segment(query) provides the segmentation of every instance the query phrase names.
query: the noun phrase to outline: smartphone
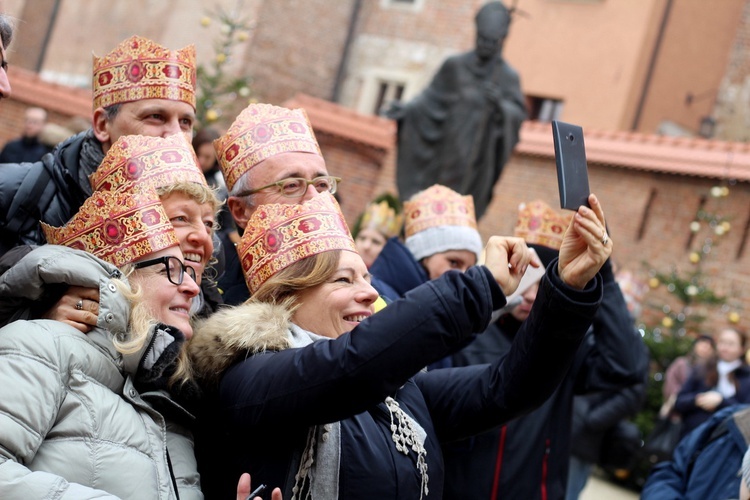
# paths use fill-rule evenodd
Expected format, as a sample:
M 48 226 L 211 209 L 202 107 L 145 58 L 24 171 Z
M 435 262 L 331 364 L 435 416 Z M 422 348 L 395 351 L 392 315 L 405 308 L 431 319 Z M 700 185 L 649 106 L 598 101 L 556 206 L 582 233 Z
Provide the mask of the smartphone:
M 553 120 L 552 125 L 556 165 L 557 169 L 558 184 L 561 208 L 573 210 L 577 210 L 582 205 L 589 206 L 588 199 L 590 192 L 584 142 L 583 129 L 579 126 Z

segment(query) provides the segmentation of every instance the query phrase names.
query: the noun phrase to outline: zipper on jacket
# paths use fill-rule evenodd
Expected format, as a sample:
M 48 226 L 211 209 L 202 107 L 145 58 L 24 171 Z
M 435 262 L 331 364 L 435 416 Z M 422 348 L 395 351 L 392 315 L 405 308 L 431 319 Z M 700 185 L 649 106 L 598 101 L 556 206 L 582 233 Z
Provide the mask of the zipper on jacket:
M 545 444 L 545 453 L 543 458 L 542 467 L 542 472 L 541 495 L 541 500 L 547 500 L 548 496 L 547 484 L 548 468 L 548 463 L 550 452 L 550 445 L 551 443 L 549 438 L 547 438 Z
M 501 473 L 505 442 L 507 431 L 507 425 L 503 425 L 500 434 L 500 439 L 496 461 L 491 494 L 491 500 L 497 500 Z

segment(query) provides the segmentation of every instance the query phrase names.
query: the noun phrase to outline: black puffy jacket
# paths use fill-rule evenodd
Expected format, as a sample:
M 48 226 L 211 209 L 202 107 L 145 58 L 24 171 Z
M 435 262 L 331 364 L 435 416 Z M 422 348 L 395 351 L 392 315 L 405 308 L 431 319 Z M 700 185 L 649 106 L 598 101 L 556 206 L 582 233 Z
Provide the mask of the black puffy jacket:
M 39 220 L 54 226 L 62 226 L 72 217 L 91 193 L 90 183 L 82 186 L 79 181 L 79 166 L 81 159 L 81 150 L 90 130 L 67 139 L 36 163 L 6 164 L 0 165 L 0 256 L 12 248 L 24 244 L 32 245 L 45 243 L 45 238 L 40 228 Z

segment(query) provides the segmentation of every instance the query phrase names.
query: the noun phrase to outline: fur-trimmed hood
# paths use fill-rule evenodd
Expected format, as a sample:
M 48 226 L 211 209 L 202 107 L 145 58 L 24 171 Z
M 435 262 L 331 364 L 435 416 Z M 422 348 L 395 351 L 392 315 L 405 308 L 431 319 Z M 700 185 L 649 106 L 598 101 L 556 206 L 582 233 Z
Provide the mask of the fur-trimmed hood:
M 204 320 L 200 320 L 194 327 L 194 335 L 188 346 L 188 350 L 195 375 L 199 380 L 210 383 L 216 383 L 226 369 L 234 363 L 237 358 L 268 350 L 276 351 L 292 347 L 289 333 L 293 308 L 290 302 L 274 304 L 255 302 L 251 301 L 238 306 L 223 308 Z

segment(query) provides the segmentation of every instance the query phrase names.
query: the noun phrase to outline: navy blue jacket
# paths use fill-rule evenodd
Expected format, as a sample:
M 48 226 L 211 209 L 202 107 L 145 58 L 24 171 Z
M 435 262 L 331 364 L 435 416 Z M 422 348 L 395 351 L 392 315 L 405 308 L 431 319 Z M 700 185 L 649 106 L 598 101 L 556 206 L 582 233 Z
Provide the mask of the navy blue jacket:
M 450 272 L 415 289 L 337 339 L 279 351 L 236 355 L 240 360 L 223 374 L 215 403 L 207 406 L 196 447 L 207 498 L 231 498 L 240 472 L 250 472 L 254 482 L 283 487 L 285 498 L 291 498 L 290 490 L 310 426 L 339 421 L 341 425 L 340 499 L 419 499 L 420 479 L 412 454 L 397 453 L 391 438 L 389 414 L 382 402 L 389 395 L 425 429 L 430 498 L 443 497 L 443 464 L 440 443 L 469 436 L 498 425 L 542 403 L 563 378 L 601 299 L 602 287 L 598 277 L 583 291 L 568 288 L 552 269 L 542 281 L 536 305 L 506 358 L 489 365 L 421 372 L 421 367 L 440 358 L 461 341 L 487 327 L 493 310 L 505 304 L 505 298 L 486 267 L 475 267 L 464 273 Z
M 681 499 L 686 500 L 721 500 L 737 498 L 740 486 L 741 474 L 739 473 L 744 455 L 750 442 L 750 407 L 744 405 L 727 407 L 717 412 L 682 439 L 673 453 L 673 459 L 655 465 L 641 493 L 641 500 Z
M 83 132 L 62 142 L 54 150 L 35 163 L 5 164 L 0 165 L 0 256 L 11 248 L 24 244 L 42 244 L 46 242 L 39 225 L 40 220 L 54 226 L 62 226 L 75 214 L 91 192 L 91 185 L 81 186 L 78 179 L 80 155 L 86 132 Z
M 708 386 L 705 380 L 705 373 L 703 369 L 694 369 L 678 394 L 673 409 L 682 416 L 682 426 L 681 435 L 683 436 L 710 418 L 713 412 L 709 412 L 695 405 L 695 398 L 698 394 L 715 389 Z M 750 367 L 744 364 L 732 372 L 737 388 L 737 392 L 733 397 L 722 400 L 715 411 L 733 405 L 750 403 Z
M 478 499 L 502 498 L 532 500 L 557 500 L 565 498 L 569 464 L 573 400 L 575 395 L 608 390 L 612 390 L 643 381 L 648 364 L 648 355 L 639 333 L 635 329 L 620 289 L 607 261 L 600 272 L 604 287 L 602 303 L 594 319 L 592 328 L 577 351 L 570 370 L 554 393 L 536 410 L 488 432 L 470 439 L 446 445 L 444 451 L 446 470 L 444 499 Z M 500 318 L 490 329 L 452 357 L 453 366 L 465 366 L 491 362 L 506 357 L 529 318 L 521 324 L 509 314 Z M 558 264 L 553 260 L 547 272 Z M 557 327 L 565 328 L 566 324 L 562 320 Z M 537 376 L 546 376 L 543 368 Z

